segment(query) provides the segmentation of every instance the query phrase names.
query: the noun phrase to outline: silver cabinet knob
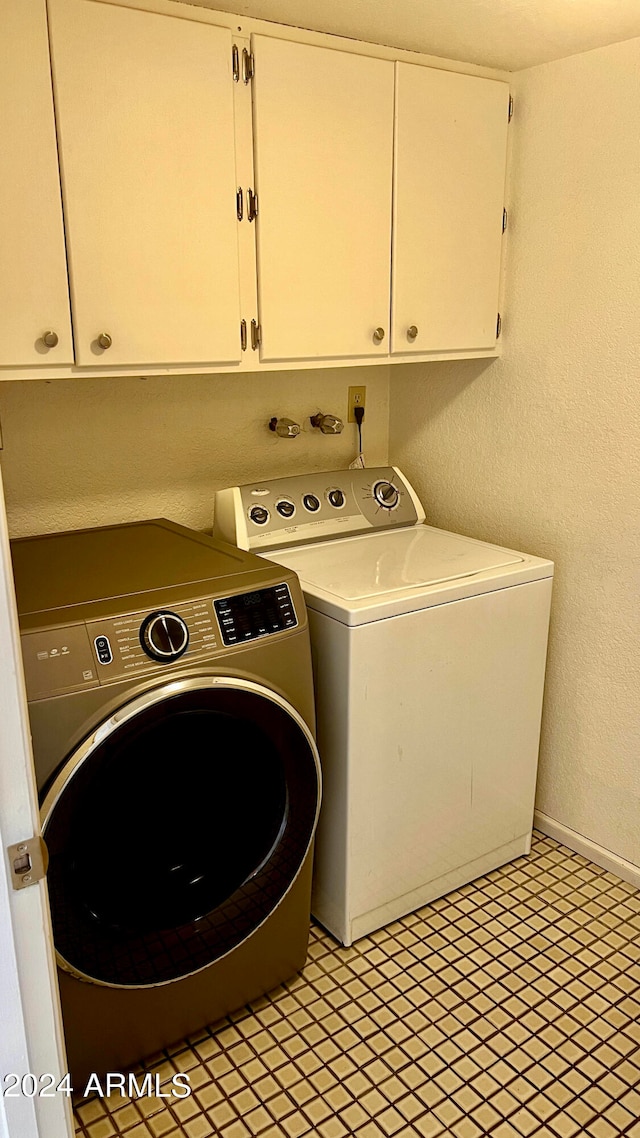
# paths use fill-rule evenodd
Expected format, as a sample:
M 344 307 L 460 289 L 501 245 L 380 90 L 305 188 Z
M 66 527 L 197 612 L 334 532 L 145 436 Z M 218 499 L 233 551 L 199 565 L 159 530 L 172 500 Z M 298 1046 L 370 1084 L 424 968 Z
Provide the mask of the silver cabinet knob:
M 109 348 L 112 344 L 112 338 L 110 334 L 104 332 L 99 334 L 97 338 L 97 343 L 99 347 L 105 350 Z
M 414 342 L 418 335 L 418 327 L 415 325 L 411 325 L 407 330 L 407 337 L 409 341 Z
M 385 331 L 383 328 L 379 327 L 375 329 L 373 335 L 373 339 L 374 343 L 379 344 L 383 341 L 385 335 Z
M 42 336 L 42 340 L 45 346 L 49 348 L 53 348 L 57 346 L 59 341 L 57 333 L 53 331 L 46 331 Z

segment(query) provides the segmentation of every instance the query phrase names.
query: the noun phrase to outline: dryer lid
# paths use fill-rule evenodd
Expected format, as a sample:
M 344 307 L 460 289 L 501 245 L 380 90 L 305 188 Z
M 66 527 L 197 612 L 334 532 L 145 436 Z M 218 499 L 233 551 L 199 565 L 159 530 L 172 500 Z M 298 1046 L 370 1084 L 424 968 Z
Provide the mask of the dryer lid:
M 241 588 L 245 579 L 247 589 L 255 588 L 254 582 L 265 575 L 265 563 L 253 555 L 166 519 L 154 519 L 146 521 L 42 535 L 16 540 L 11 543 L 18 609 L 22 622 L 31 614 L 65 612 L 65 621 L 72 613 L 78 619 L 95 618 L 94 606 L 102 604 L 114 612 L 155 607 L 160 593 L 163 605 L 190 596 Z

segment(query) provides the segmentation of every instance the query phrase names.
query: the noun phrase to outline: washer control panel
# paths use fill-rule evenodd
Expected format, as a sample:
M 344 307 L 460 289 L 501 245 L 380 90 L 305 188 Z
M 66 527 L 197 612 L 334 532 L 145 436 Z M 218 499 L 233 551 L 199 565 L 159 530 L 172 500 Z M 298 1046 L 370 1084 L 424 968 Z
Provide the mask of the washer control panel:
M 425 520 L 424 510 L 411 486 L 396 467 L 350 469 L 281 478 L 218 491 L 215 498 L 214 535 L 247 550 L 265 551 L 283 546 L 334 538 L 344 535 L 416 524 Z

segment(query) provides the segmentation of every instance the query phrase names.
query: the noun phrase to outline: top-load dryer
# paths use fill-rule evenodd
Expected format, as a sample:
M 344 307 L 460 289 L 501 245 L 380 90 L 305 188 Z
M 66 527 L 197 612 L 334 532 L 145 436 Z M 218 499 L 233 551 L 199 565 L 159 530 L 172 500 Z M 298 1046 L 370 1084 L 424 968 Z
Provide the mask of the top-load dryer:
M 312 841 L 319 804 L 320 774 L 315 742 L 311 659 L 304 601 L 295 573 L 168 521 L 153 521 L 15 540 L 12 550 L 37 780 L 41 795 L 43 832 L 50 852 L 48 883 L 69 1062 L 77 1087 L 90 1071 L 120 1070 L 275 987 L 303 966 L 307 949 Z
M 315 669 L 318 742 L 323 769 L 324 795 L 316 846 L 312 911 L 345 945 L 530 849 L 553 568 L 552 562 L 426 526 L 419 498 L 398 469 L 390 468 L 342 470 L 252 483 L 216 494 L 214 533 L 244 548 L 256 550 L 297 572 L 308 604 Z

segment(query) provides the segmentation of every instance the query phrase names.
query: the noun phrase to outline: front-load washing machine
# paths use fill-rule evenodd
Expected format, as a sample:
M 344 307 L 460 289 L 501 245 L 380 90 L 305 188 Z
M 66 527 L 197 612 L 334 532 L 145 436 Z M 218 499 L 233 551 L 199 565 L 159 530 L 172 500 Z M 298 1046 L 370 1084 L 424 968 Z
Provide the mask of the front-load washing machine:
M 120 1070 L 266 992 L 302 968 L 307 950 L 312 843 L 320 798 L 320 771 L 314 736 L 312 671 L 305 604 L 295 573 L 168 521 L 152 521 L 16 540 L 12 551 L 43 832 L 50 853 L 48 883 L 69 1065 L 78 1087 L 91 1071 Z
M 318 737 L 325 793 L 316 844 L 312 913 L 345 945 L 530 850 L 553 568 L 552 562 L 426 526 L 421 504 L 409 483 L 396 468 L 346 470 L 260 482 L 219 492 L 215 502 L 215 532 L 243 548 L 253 549 L 297 571 L 306 597 L 316 669 Z

